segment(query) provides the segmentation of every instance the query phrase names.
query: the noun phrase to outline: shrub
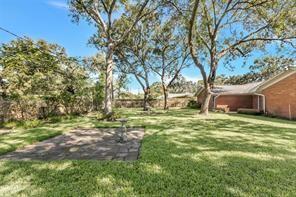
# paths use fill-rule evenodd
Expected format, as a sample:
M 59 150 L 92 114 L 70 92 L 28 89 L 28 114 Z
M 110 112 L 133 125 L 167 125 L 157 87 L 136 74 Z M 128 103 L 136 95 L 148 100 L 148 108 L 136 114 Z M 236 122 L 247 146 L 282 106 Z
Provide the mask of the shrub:
M 240 108 L 237 110 L 238 113 L 243 114 L 255 115 L 259 115 L 263 113 L 259 110 L 257 109 Z
M 58 116 L 53 116 L 49 118 L 48 119 L 50 123 L 57 123 L 62 121 L 62 117 Z
M 187 105 L 188 108 L 195 109 L 199 109 L 201 106 L 201 104 L 197 102 L 197 101 L 192 99 L 191 101 L 190 99 Z
M 122 114 L 118 112 L 113 112 L 110 114 L 106 115 L 102 113 L 98 113 L 96 117 L 99 121 L 100 120 L 115 121 L 117 119 L 121 118 L 122 116 Z
M 34 128 L 40 126 L 42 123 L 42 121 L 35 119 L 36 120 L 25 121 L 23 127 L 26 128 Z
M 18 121 L 12 121 L 4 123 L 3 124 L 2 126 L 6 128 L 16 128 L 21 127 L 26 129 L 30 128 L 34 128 L 40 126 L 42 123 L 42 121 L 35 119 L 34 120 Z

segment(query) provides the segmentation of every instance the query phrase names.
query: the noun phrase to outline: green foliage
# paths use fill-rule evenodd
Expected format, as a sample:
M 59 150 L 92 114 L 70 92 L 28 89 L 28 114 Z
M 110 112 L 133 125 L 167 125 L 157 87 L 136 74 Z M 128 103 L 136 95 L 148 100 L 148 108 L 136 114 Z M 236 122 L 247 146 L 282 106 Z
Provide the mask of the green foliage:
M 254 115 L 258 115 L 262 114 L 262 112 L 258 110 L 254 109 L 248 109 L 240 108 L 242 109 L 238 109 L 237 112 L 240 114 L 245 114 Z
M 35 120 L 31 120 L 17 121 L 11 121 L 4 123 L 3 122 L 3 127 L 6 128 L 22 128 L 26 129 L 30 128 L 34 128 L 42 125 L 44 123 L 40 120 L 36 119 Z
M 123 91 L 121 92 L 120 93 L 119 98 L 122 99 L 141 99 L 143 98 L 143 94 L 141 93 L 137 93 L 137 94 L 127 91 Z
M 118 111 L 114 111 L 110 114 L 99 113 L 96 115 L 96 119 L 100 121 L 103 120 L 112 121 L 116 121 L 118 119 L 122 118 L 122 114 Z
M 119 51 L 124 49 L 123 44 L 132 34 L 131 33 L 134 28 L 140 21 L 145 19 L 149 14 L 151 8 L 147 9 L 148 5 L 151 6 L 154 1 L 144 0 L 146 1 L 133 1 L 127 0 L 115 1 L 103 0 L 99 1 L 87 0 L 69 0 L 70 11 L 73 21 L 77 22 L 81 19 L 83 19 L 94 25 L 97 30 L 95 34 L 90 38 L 89 43 L 94 45 L 98 49 L 105 53 L 106 53 L 106 62 L 104 71 L 106 76 L 105 97 L 104 109 L 106 113 L 112 113 L 112 97 L 114 92 L 112 92 L 113 83 L 112 82 L 114 65 L 113 67 L 114 52 Z M 132 45 L 135 47 L 138 45 Z
M 254 82 L 258 82 L 266 80 L 284 71 L 285 70 L 290 69 L 294 66 L 295 62 L 295 58 L 289 58 L 282 56 L 265 56 L 267 57 L 260 58 L 255 60 L 253 66 L 252 64 L 249 68 L 250 71 L 242 75 L 230 76 L 227 77 L 223 75 L 217 77 L 216 82 L 216 84 L 231 84 L 235 85 L 240 84 L 244 84 Z
M 200 103 L 197 102 L 197 100 L 190 100 L 187 105 L 188 108 L 195 109 L 199 109 L 201 107 Z
M 156 98 L 162 96 L 163 94 L 161 83 L 162 82 L 154 82 L 150 87 L 151 94 L 152 98 Z
M 93 85 L 89 80 L 89 76 L 85 69 L 78 62 L 75 58 L 68 57 L 63 48 L 55 44 L 50 44 L 43 40 L 35 41 L 28 39 L 22 39 L 14 40 L 0 47 L 0 82 L 0 93 L 2 93 L 2 97 L 9 101 L 13 101 L 17 103 L 20 109 L 24 112 L 29 109 L 28 104 L 36 105 L 41 104 L 45 107 L 46 114 L 42 114 L 43 118 L 57 113 L 57 107 L 63 106 L 65 114 L 80 113 L 88 110 L 92 104 L 93 101 L 100 102 L 101 98 L 102 87 Z
M 184 76 L 180 75 L 172 84 L 170 88 L 170 92 L 173 93 L 195 93 L 197 89 L 198 85 L 197 82 L 197 78 L 196 81 L 188 81 Z

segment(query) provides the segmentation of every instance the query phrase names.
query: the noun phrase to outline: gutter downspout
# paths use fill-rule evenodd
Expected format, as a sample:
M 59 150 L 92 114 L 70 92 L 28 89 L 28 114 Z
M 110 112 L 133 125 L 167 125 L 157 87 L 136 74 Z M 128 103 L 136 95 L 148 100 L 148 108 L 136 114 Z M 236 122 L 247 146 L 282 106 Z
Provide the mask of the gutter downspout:
M 214 103 L 213 109 L 217 110 L 216 109 L 216 100 L 220 95 L 220 94 L 214 97 L 213 105 Z
M 261 96 L 263 99 L 263 104 L 262 102 L 263 107 L 263 111 L 265 115 L 266 109 L 266 104 L 265 106 L 266 102 L 266 98 L 264 94 L 260 94 L 256 93 L 253 95 Z M 259 106 L 258 105 L 258 107 L 259 107 Z

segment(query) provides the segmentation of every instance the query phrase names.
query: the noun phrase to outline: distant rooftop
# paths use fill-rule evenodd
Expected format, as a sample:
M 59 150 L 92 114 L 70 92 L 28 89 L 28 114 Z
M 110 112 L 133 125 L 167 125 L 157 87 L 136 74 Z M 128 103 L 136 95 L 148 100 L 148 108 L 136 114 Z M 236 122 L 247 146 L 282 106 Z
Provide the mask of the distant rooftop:
M 252 94 L 256 92 L 256 88 L 265 81 L 260 81 L 262 82 L 257 82 L 240 85 L 225 85 L 217 86 L 212 89 L 212 92 L 215 94 Z
M 192 97 L 195 95 L 192 93 L 169 93 L 168 96 L 168 98 L 177 98 L 188 97 Z M 159 96 L 158 99 L 163 99 L 164 98 L 163 94 L 162 96 Z

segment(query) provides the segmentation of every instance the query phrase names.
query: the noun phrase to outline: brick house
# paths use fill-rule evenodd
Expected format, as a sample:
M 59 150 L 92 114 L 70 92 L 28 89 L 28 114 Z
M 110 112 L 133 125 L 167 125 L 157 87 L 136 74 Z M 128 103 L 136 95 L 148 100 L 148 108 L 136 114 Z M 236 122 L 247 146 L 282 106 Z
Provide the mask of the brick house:
M 212 97 L 210 103 L 210 109 L 215 109 L 220 107 L 218 106 L 227 106 L 230 111 L 237 111 L 239 108 L 256 109 L 264 113 L 264 114 L 291 119 L 296 119 L 296 69 L 285 71 L 268 80 L 262 82 L 258 82 L 241 85 L 229 85 L 217 86 L 212 89 Z M 203 90 L 204 89 L 200 88 L 197 94 L 198 102 L 201 102 L 203 97 Z

